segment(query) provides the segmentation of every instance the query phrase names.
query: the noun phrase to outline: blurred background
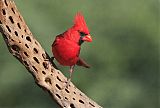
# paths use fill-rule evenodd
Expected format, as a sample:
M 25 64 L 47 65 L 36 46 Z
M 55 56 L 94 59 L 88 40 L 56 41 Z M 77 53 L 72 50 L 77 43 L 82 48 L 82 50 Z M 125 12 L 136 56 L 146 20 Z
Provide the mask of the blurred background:
M 93 39 L 93 43 L 83 43 L 81 51 L 81 57 L 85 59 L 92 67 L 89 70 L 81 67 L 76 67 L 72 80 L 76 86 L 92 99 L 105 108 L 158 108 L 158 95 L 160 96 L 158 88 L 159 84 L 158 83 L 159 75 L 158 77 L 159 65 L 159 40 L 158 29 L 159 19 L 158 12 L 159 0 L 91 0 L 19 0 L 15 0 L 18 8 L 35 37 L 50 55 L 52 57 L 51 49 L 51 45 L 56 35 L 57 35 L 63 32 L 73 24 L 73 18 L 77 11 L 83 12 L 85 18 Z M 49 95 L 36 85 L 33 78 L 30 73 L 27 72 L 23 65 L 10 54 L 1 36 L 0 37 L 0 78 L 0 108 L 54 108 L 59 107 L 52 100 Z M 61 71 L 68 77 L 68 67 L 64 67 L 58 65 Z

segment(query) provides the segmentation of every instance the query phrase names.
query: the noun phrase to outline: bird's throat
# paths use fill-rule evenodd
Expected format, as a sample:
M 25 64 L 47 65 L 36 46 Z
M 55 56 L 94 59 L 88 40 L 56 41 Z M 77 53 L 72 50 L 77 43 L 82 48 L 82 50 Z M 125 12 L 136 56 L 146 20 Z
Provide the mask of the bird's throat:
M 80 45 L 84 42 L 80 37 L 79 44 Z

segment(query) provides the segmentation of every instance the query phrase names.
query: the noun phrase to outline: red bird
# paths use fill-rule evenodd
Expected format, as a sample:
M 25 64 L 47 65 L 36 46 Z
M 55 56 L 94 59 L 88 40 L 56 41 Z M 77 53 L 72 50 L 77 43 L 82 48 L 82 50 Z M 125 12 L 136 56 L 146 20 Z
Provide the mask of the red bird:
M 52 52 L 54 56 L 54 57 L 61 65 L 66 66 L 70 66 L 70 71 L 69 69 L 70 74 L 70 78 L 67 80 L 70 81 L 71 79 L 71 78 L 74 68 L 75 65 L 82 66 L 88 68 L 90 67 L 84 60 L 79 57 L 80 52 L 80 48 L 81 44 L 85 41 L 88 42 L 92 42 L 92 39 L 89 31 L 84 18 L 82 14 L 81 13 L 77 13 L 74 20 L 74 25 L 66 31 L 63 33 L 57 36 L 56 36 L 55 40 L 52 45 Z

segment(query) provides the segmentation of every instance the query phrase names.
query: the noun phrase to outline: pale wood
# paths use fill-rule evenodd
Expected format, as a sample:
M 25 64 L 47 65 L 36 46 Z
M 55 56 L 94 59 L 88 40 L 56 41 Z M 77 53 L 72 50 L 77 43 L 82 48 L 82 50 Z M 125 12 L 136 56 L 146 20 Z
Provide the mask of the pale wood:
M 35 81 L 39 86 L 45 90 L 47 90 L 52 98 L 63 108 L 103 108 L 100 106 L 95 102 L 89 98 L 82 92 L 71 82 L 68 88 L 62 89 L 66 84 L 64 81 L 66 81 L 66 77 L 58 70 L 56 68 L 55 63 L 51 62 L 50 58 L 43 48 L 42 48 L 40 44 L 33 36 L 31 32 L 25 22 L 23 18 L 16 7 L 14 1 L 8 0 L 0 0 L 0 31 L 6 43 L 11 54 L 19 60 L 33 76 L 35 80 Z

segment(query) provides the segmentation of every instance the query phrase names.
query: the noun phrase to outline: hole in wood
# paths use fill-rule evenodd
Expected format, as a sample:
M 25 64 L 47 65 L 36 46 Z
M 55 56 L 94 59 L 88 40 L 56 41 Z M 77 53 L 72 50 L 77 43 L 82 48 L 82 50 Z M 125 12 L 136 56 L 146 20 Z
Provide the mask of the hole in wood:
M 21 29 L 20 23 L 17 23 L 18 28 Z
M 35 44 L 38 45 L 38 43 L 39 42 L 35 41 Z
M 35 48 L 33 49 L 35 53 L 38 53 L 38 50 Z
M 0 19 L 0 24 L 2 24 L 2 21 Z
M 26 44 L 24 45 L 28 48 L 30 47 Z
M 76 92 L 72 92 L 75 94 L 76 94 Z
M 46 72 L 44 71 L 41 72 L 45 75 L 46 75 Z
M 57 83 L 56 86 L 60 91 L 61 89 L 61 88 Z
M 70 105 L 71 108 L 76 108 L 72 102 Z
M 46 84 L 47 83 L 52 84 L 51 81 L 51 79 L 47 77 L 45 79 Z
M 9 18 L 12 24 L 14 23 L 14 21 L 12 17 L 13 16 L 9 16 Z
M 57 78 L 60 82 L 62 80 L 57 76 Z
M 51 69 L 52 74 L 54 69 L 52 68 L 51 68 Z
M 81 92 L 79 95 L 82 96 Z
M 26 62 L 28 61 L 24 61 L 24 63 L 27 67 L 28 66 L 30 65 Z
M 5 9 L 2 9 L 2 14 L 5 15 L 6 15 Z
M 43 62 L 43 67 L 46 69 L 48 69 L 48 64 L 45 62 Z
M 24 51 L 25 56 L 29 57 L 27 56 L 29 56 L 26 51 L 25 53 Z
M 8 6 L 7 1 L 8 0 L 4 0 L 6 6 Z
M 27 41 L 31 42 L 31 39 L 28 35 L 26 38 Z
M 46 54 L 43 53 L 42 56 L 45 60 L 46 58 Z
M 60 100 L 61 98 L 57 93 L 56 95 Z
M 27 32 L 25 28 L 24 30 L 26 32 Z
M 75 98 L 71 98 L 74 100 L 75 100 Z
M 66 89 L 64 90 L 68 93 L 70 93 L 68 89 Z
M 7 29 L 10 33 L 11 31 L 11 30 L 7 24 L 6 26 Z
M 89 103 L 92 107 L 96 107 L 91 103 L 89 101 Z
M 78 101 L 83 104 L 85 103 L 81 100 Z
M 23 34 L 21 37 L 23 38 Z
M 69 100 L 67 99 L 69 98 L 65 97 L 66 100 Z
M 22 19 L 20 15 L 19 18 L 21 21 L 22 23 Z
M 11 8 L 12 11 L 15 15 L 15 12 L 13 8 Z
M 18 36 L 18 32 L 16 31 L 14 32 L 16 36 Z
M 32 66 L 35 71 L 37 72 L 38 71 L 36 67 L 34 66 Z
M 39 60 L 35 57 L 32 58 L 39 64 Z
M 14 51 L 19 52 L 20 51 L 20 47 L 16 45 L 12 45 L 11 47 Z

